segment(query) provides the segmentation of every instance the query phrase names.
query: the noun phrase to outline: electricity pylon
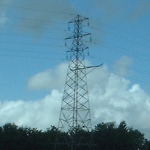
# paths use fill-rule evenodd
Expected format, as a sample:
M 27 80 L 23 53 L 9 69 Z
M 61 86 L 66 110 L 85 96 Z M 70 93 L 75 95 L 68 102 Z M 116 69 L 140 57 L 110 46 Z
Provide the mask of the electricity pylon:
M 73 35 L 65 39 L 67 40 L 71 40 L 71 46 L 67 52 L 68 52 L 69 56 L 69 62 L 66 80 L 64 92 L 62 100 L 61 110 L 60 112 L 59 123 L 58 127 L 60 131 L 68 132 L 68 136 L 66 136 L 65 140 L 67 148 L 67 149 L 71 150 L 88 149 L 90 150 L 94 148 L 92 148 L 92 137 L 90 133 L 92 127 L 91 122 L 91 118 L 89 100 L 88 94 L 87 79 L 87 74 L 86 69 L 92 67 L 89 67 L 85 66 L 85 53 L 88 48 L 84 43 L 85 36 L 86 37 L 92 35 L 83 31 L 83 25 L 84 25 L 86 21 L 88 24 L 88 18 L 83 17 L 79 15 L 77 15 L 74 19 L 69 22 L 69 24 L 73 24 L 74 29 L 73 31 Z M 61 141 L 57 140 L 58 144 L 62 145 L 62 138 Z M 59 146 L 58 146 L 60 150 L 63 147 Z

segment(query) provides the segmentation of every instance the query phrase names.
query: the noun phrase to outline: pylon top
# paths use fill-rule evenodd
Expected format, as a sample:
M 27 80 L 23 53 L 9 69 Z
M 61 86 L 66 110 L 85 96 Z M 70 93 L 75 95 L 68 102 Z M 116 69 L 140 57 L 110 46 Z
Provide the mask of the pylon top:
M 81 16 L 82 15 L 77 15 L 74 19 L 68 22 L 69 23 L 84 22 L 83 21 L 90 19 L 89 18 Z

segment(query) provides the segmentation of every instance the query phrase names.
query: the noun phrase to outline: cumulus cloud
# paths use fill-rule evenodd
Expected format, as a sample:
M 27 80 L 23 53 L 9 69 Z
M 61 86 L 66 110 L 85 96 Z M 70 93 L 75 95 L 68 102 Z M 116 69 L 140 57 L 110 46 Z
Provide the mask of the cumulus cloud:
M 114 66 L 115 72 L 117 75 L 122 76 L 126 76 L 130 74 L 132 72 L 130 66 L 131 68 L 132 60 L 131 58 L 126 56 L 122 56 L 119 60 L 117 60 Z
M 129 126 L 132 126 L 146 133 L 147 137 L 150 137 L 146 132 L 150 127 L 149 117 L 150 109 L 150 96 L 137 84 L 132 85 L 128 80 L 115 74 L 110 72 L 106 65 L 89 74 L 88 78 L 89 92 L 91 111 L 92 120 L 94 125 L 101 122 L 115 121 L 118 123 L 121 121 L 125 120 Z M 61 82 L 61 78 L 63 82 L 66 74 L 64 70 L 64 64 L 60 64 L 56 69 L 49 71 L 52 73 L 48 73 L 48 76 L 44 76 L 48 80 L 50 88 L 52 88 L 53 83 L 55 88 L 54 88 L 49 95 L 40 100 L 34 101 L 25 101 L 21 100 L 15 101 L 5 101 L 0 103 L 0 114 L 1 124 L 8 122 L 14 122 L 20 125 L 25 125 L 33 127 L 37 127 L 42 129 L 46 129 L 51 125 L 55 125 L 57 126 L 63 92 L 57 87 L 64 87 L 64 84 L 59 85 L 58 83 L 52 82 L 57 80 Z M 39 77 L 37 81 L 43 81 L 43 78 Z M 47 83 L 45 82 L 45 87 L 48 87 Z M 44 88 L 44 85 L 40 86 Z
M 19 100 L 15 101 L 6 101 L 0 102 L 0 120 L 1 120 L 0 124 L 2 125 L 9 122 L 15 123 L 20 126 L 38 127 L 40 129 L 45 129 L 51 126 L 52 125 L 56 125 L 58 121 L 59 111 L 60 105 L 60 101 L 62 93 L 61 93 L 57 90 L 52 90 L 50 94 L 46 96 L 42 99 L 35 101 L 30 100 L 28 101 Z
M 146 136 L 150 138 L 150 136 L 147 131 L 150 127 L 149 119 L 150 107 L 150 95 L 149 95 L 141 88 L 139 84 L 130 85 L 130 81 L 126 79 L 115 74 L 110 72 L 106 66 L 105 65 L 102 69 L 98 70 L 97 70 L 91 74 L 90 75 L 88 79 L 89 83 L 90 91 L 90 97 L 92 116 L 94 125 L 100 122 L 105 121 L 103 122 L 115 121 L 118 123 L 124 120 L 126 121 L 128 125 L 132 126 L 140 130 L 146 134 Z
M 64 81 L 65 79 L 65 74 L 66 76 L 65 72 L 67 71 L 67 64 L 63 63 L 65 64 L 59 64 L 61 65 L 57 66 L 55 70 L 50 69 L 43 72 L 38 73 L 30 78 L 28 84 L 28 88 L 32 90 L 38 90 L 47 89 L 62 88 L 62 85 L 66 82 Z

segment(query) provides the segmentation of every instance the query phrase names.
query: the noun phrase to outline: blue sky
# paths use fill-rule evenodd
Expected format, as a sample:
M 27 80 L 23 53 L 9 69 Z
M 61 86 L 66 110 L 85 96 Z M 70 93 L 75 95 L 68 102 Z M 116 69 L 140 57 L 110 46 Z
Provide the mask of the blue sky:
M 116 1 L 113 2 L 109 1 L 105 5 L 105 1 L 99 2 L 95 0 L 85 4 L 84 1 L 80 2 L 76 0 L 75 4 L 72 2 L 64 2 L 64 6 L 68 10 L 58 10 L 56 4 L 54 3 L 55 10 L 49 8 L 49 7 L 44 10 L 45 4 L 41 9 L 39 6 L 38 1 L 29 2 L 19 1 L 12 2 L 7 1 L 2 4 L 1 7 L 4 11 L 1 16 L 5 15 L 6 19 L 1 26 L 1 34 L 0 38 L 1 44 L 1 77 L 2 81 L 1 85 L 1 100 L 14 99 L 34 99 L 44 94 L 44 91 L 36 92 L 28 90 L 27 85 L 28 79 L 33 75 L 37 73 L 54 67 L 66 59 L 64 44 L 65 43 L 64 38 L 69 36 L 69 32 L 63 30 L 67 30 L 67 22 L 75 16 L 78 13 L 90 18 L 90 23 L 91 27 L 88 31 L 92 33 L 93 43 L 89 44 L 90 55 L 93 59 L 88 58 L 92 63 L 97 64 L 103 63 L 108 65 L 108 66 L 113 72 L 115 62 L 123 56 L 129 57 L 132 61 L 130 68 L 133 72 L 126 76 L 131 80 L 132 83 L 139 83 L 148 93 L 150 89 L 150 81 L 148 78 L 150 71 L 148 65 L 149 57 L 148 59 L 149 51 L 148 53 L 149 45 L 149 13 L 144 11 L 135 18 L 132 18 L 132 14 L 139 5 L 138 1 L 126 2 L 126 6 L 123 7 L 124 1 L 120 2 L 115 6 Z M 49 17 L 43 19 L 44 14 Z M 74 13 L 75 15 L 69 15 Z
M 84 29 L 92 33 L 92 43 L 87 42 L 90 54 L 87 58 L 90 64 L 95 65 L 103 63 L 103 67 L 91 73 L 88 78 L 89 84 L 89 91 L 92 102 L 91 106 L 94 125 L 95 124 L 102 121 L 114 121 L 118 122 L 124 120 L 130 125 L 140 129 L 141 131 L 146 132 L 149 130 L 150 126 L 147 122 L 149 118 L 148 114 L 150 110 L 150 73 L 149 62 L 150 48 L 149 39 L 150 31 L 149 27 L 150 23 L 150 2 L 147 0 L 116 0 L 112 1 L 100 0 L 75 0 L 77 1 L 61 0 L 54 1 L 48 0 L 33 0 L 2 0 L 0 3 L 0 66 L 1 69 L 0 74 L 0 118 L 5 118 L 1 123 L 11 122 L 15 122 L 19 125 L 26 125 L 33 126 L 37 125 L 40 128 L 45 128 L 52 124 L 56 125 L 57 123 L 53 121 L 53 114 L 58 114 L 59 112 L 62 93 L 65 81 L 67 63 L 66 56 L 66 51 L 69 47 L 65 47 L 65 43 L 64 39 L 70 35 L 68 28 L 68 22 L 78 14 L 89 17 L 90 26 Z M 137 115 L 139 116 L 139 120 L 132 121 Z M 140 126 L 142 121 L 147 125 Z M 43 123 L 39 122 L 42 118 Z M 98 106 L 94 105 L 99 102 Z M 94 102 L 94 99 L 99 100 Z M 19 113 L 18 117 L 15 116 Z

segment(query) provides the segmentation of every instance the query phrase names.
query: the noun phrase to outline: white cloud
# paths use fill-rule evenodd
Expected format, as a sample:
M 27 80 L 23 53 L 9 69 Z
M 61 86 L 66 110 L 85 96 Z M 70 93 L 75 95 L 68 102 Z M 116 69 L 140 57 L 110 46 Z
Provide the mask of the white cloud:
M 130 86 L 130 82 L 124 78 L 109 72 L 106 66 L 99 71 L 98 69 L 95 73 L 91 74 L 89 78 L 90 84 L 89 86 L 92 86 L 92 89 L 90 89 L 90 98 L 91 102 L 92 116 L 94 124 L 101 123 L 99 122 L 105 121 L 103 122 L 115 121 L 118 123 L 124 120 L 126 121 L 128 125 L 132 126 L 139 129 L 144 132 L 145 131 L 149 129 L 150 129 L 149 115 L 150 111 L 150 95 L 146 94 L 141 88 L 138 84 L 133 84 L 135 85 Z M 146 131 L 147 136 L 150 136 L 150 135 L 148 135 Z M 92 81 L 93 83 L 90 82 Z
M 131 73 L 131 68 L 130 67 L 132 63 L 132 59 L 131 58 L 126 56 L 122 56 L 119 60 L 117 60 L 114 66 L 115 68 L 115 73 L 120 76 L 126 76 Z
M 0 103 L 0 118 L 1 122 L 0 123 L 1 125 L 10 122 L 15 123 L 20 126 L 24 126 L 37 127 L 41 129 L 45 129 L 51 126 L 52 125 L 56 125 L 58 121 L 58 114 L 60 106 L 61 93 L 59 91 L 55 90 L 53 90 L 50 94 L 44 97 L 43 99 L 35 101 L 25 101 L 21 100 L 15 101 L 4 101 Z
M 132 127 L 137 128 L 142 131 L 147 131 L 150 127 L 149 117 L 150 111 L 150 95 L 146 94 L 141 88 L 139 84 L 130 85 L 130 82 L 124 78 L 109 72 L 107 66 L 103 66 L 89 74 L 88 78 L 89 92 L 90 101 L 93 124 L 94 125 L 103 121 L 106 122 L 111 121 L 115 121 L 118 123 L 121 121 L 125 120 L 129 126 L 134 126 Z M 47 128 L 51 125 L 56 125 L 57 127 L 59 112 L 60 112 L 61 98 L 63 93 L 58 89 L 64 87 L 64 84 L 59 84 L 56 82 L 64 82 L 65 74 L 66 76 L 66 71 L 64 71 L 65 64 L 61 64 L 54 70 L 49 71 L 48 76 L 44 76 L 49 83 L 45 82 L 41 85 L 39 84 L 43 81 L 43 77 L 35 77 L 30 79 L 38 82 L 38 89 L 56 87 L 51 92 L 51 93 L 44 98 L 40 100 L 34 101 L 25 101 L 21 100 L 15 101 L 5 101 L 0 103 L 0 114 L 1 124 L 8 122 L 14 122 L 19 125 L 24 125 L 41 128 L 43 129 Z M 33 89 L 35 89 L 36 84 L 33 84 Z M 145 134 L 150 137 L 147 133 Z
M 49 89 L 60 88 L 64 85 L 65 81 L 65 77 L 66 73 L 65 75 L 67 68 L 67 64 L 61 64 L 54 70 L 47 70 L 43 72 L 41 72 L 35 75 L 30 78 L 28 84 L 28 88 L 34 90 Z

